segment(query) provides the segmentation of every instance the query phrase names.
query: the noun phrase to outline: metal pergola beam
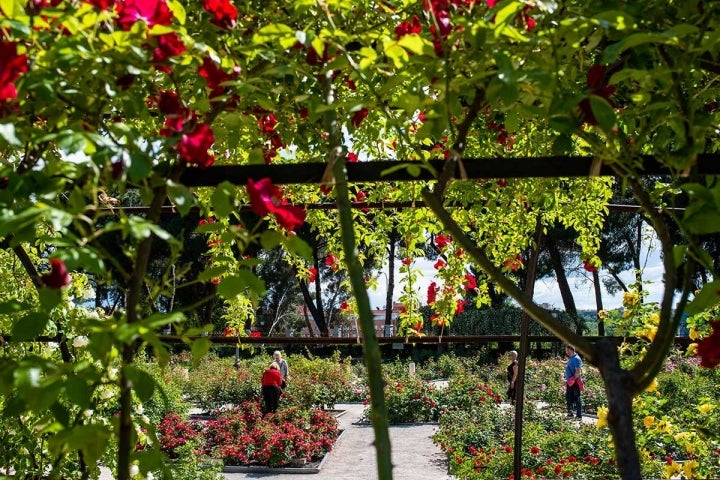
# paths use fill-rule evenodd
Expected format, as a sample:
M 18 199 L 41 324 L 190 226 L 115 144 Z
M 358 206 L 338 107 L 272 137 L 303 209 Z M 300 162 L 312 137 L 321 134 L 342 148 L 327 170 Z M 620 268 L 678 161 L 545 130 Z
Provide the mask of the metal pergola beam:
M 592 175 L 595 169 L 593 157 L 573 156 L 545 156 L 547 157 L 489 158 L 464 158 L 461 163 L 463 171 L 457 170 L 454 178 L 479 179 L 585 177 Z M 180 183 L 190 187 L 215 186 L 226 181 L 236 185 L 245 185 L 248 179 L 257 180 L 264 177 L 269 177 L 275 185 L 300 184 L 320 184 L 328 167 L 328 163 L 318 162 L 310 163 L 257 165 L 216 165 L 204 169 L 188 168 L 180 178 Z M 355 183 L 369 183 L 385 181 L 430 181 L 435 179 L 430 170 L 423 168 L 418 172 L 412 172 L 405 168 L 397 168 L 404 164 L 417 168 L 423 165 L 417 161 L 379 160 L 365 162 L 347 163 L 346 167 L 349 181 Z M 720 175 L 720 154 L 702 154 L 697 157 L 696 173 L 702 175 Z M 638 158 L 642 163 L 642 175 L 662 175 L 671 172 L 657 161 L 655 156 L 646 155 Z M 617 176 L 609 166 L 603 164 L 596 173 L 601 176 Z M 427 163 L 440 172 L 445 164 L 445 160 L 431 160 Z

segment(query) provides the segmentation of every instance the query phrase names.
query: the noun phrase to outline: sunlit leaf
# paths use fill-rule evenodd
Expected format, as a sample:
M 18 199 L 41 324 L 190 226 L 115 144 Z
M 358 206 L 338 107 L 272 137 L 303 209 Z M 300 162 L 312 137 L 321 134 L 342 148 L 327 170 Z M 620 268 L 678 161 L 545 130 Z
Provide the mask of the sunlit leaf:
M 715 280 L 715 281 L 705 284 L 701 290 L 687 306 L 685 310 L 692 315 L 700 313 L 714 306 L 720 302 L 720 280 Z

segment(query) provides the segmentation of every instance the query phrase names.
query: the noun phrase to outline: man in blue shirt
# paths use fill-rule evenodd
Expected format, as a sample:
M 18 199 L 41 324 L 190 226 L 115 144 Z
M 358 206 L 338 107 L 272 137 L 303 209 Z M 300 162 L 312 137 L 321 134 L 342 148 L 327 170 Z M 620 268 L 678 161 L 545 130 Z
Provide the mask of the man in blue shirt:
M 566 382 L 566 398 L 568 413 L 568 418 L 573 418 L 582 419 L 582 410 L 581 391 L 577 381 L 581 378 L 582 368 L 582 360 L 576 352 L 573 346 L 567 344 L 565 352 L 568 358 L 564 372 L 564 378 Z

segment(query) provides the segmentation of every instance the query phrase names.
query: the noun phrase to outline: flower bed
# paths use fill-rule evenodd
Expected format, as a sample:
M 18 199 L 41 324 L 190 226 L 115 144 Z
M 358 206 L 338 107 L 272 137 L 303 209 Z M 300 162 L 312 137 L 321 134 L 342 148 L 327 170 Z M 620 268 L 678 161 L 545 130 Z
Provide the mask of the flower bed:
M 199 451 L 207 457 L 221 459 L 225 466 L 233 465 L 283 467 L 291 465 L 299 459 L 303 459 L 307 462 L 320 461 L 331 449 L 339 434 L 337 418 L 325 411 L 303 409 L 299 407 L 290 407 L 273 414 L 263 416 L 258 402 L 246 402 L 238 407 L 216 413 L 216 418 L 205 421 L 182 420 L 179 416 L 167 415 L 158 428 L 163 451 L 171 457 L 178 455 L 176 449 L 189 441 L 197 441 Z

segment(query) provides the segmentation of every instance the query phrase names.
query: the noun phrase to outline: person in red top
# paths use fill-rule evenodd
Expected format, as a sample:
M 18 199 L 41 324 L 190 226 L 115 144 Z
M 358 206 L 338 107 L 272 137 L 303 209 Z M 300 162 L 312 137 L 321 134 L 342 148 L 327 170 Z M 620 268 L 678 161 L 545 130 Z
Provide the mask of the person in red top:
M 280 396 L 282 392 L 281 386 L 282 384 L 282 376 L 279 370 L 279 366 L 276 362 L 272 362 L 267 370 L 263 373 L 261 382 L 262 386 L 262 392 L 264 403 L 263 414 L 271 413 L 275 413 L 278 407 Z

